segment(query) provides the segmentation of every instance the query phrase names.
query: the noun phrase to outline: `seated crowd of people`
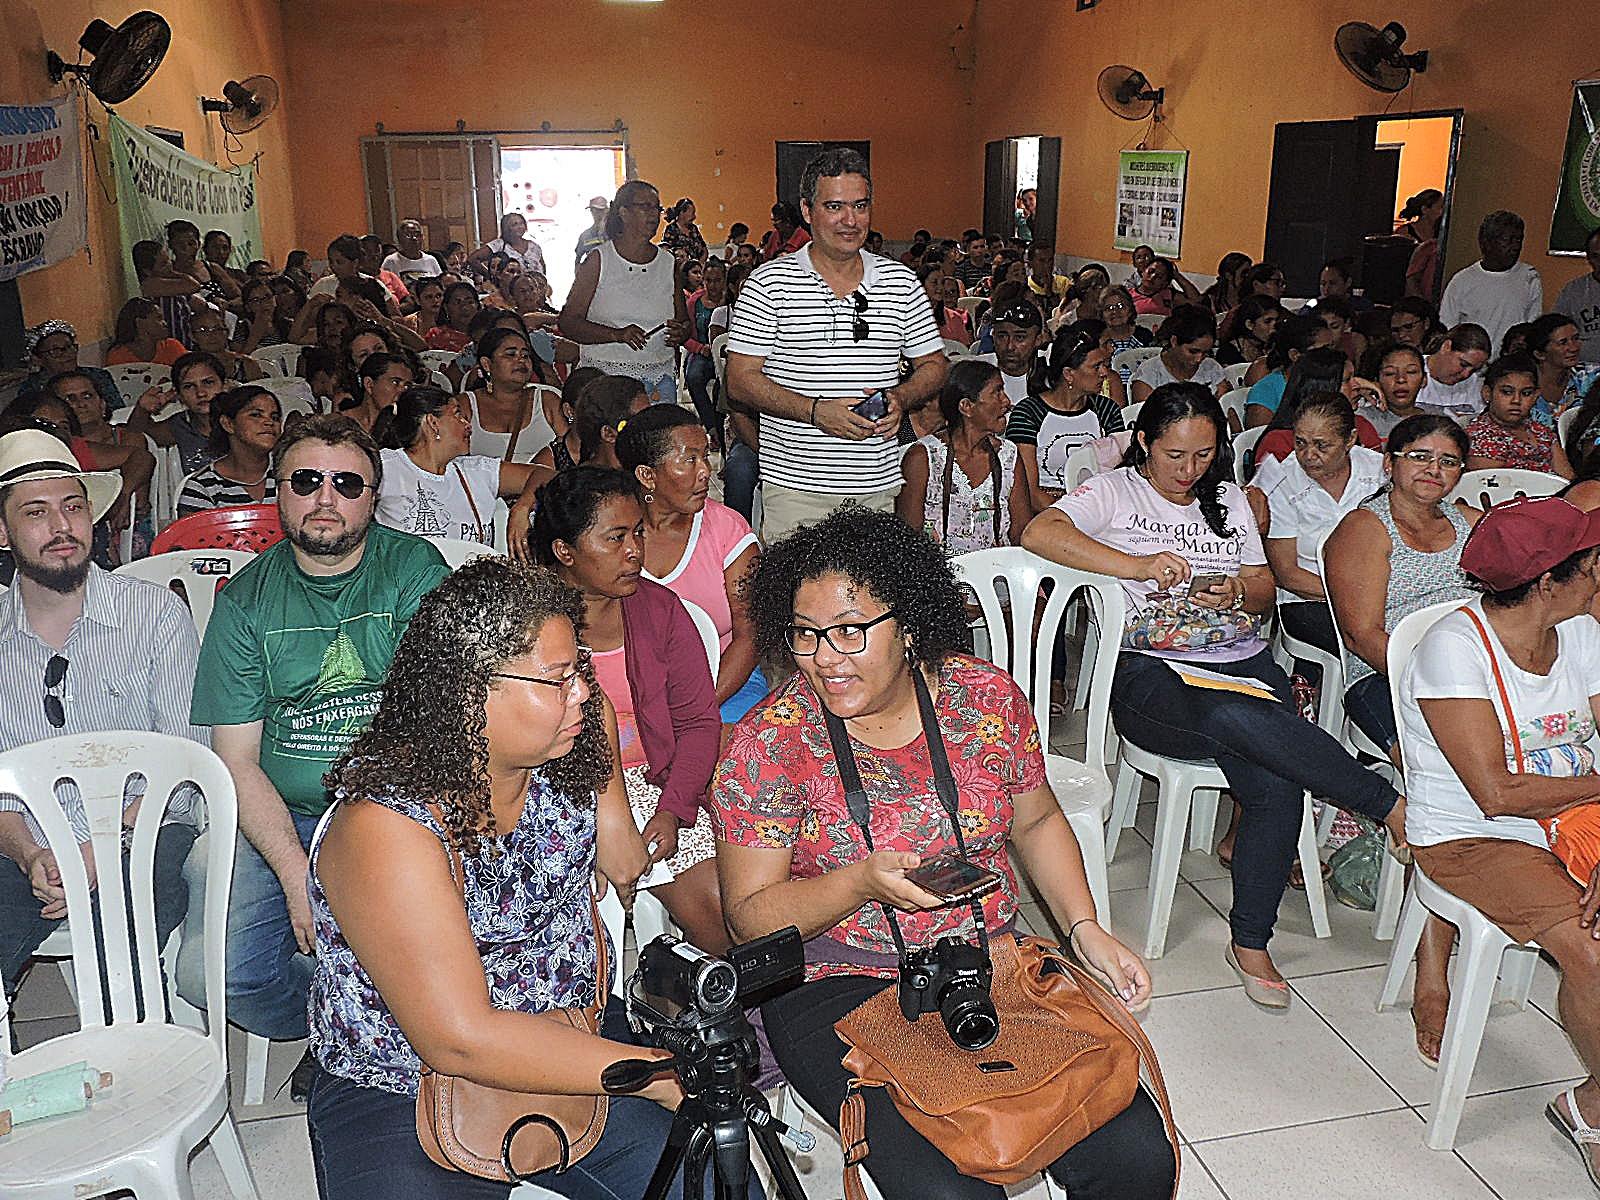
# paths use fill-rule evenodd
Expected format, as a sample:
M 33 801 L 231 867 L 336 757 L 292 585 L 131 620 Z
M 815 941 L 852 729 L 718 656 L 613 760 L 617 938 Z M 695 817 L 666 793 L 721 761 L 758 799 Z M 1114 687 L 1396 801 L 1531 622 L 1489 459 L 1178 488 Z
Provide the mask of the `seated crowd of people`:
M 1547 313 L 1513 213 L 1484 219 L 1480 260 L 1447 283 L 1442 313 L 1419 294 L 1380 308 L 1355 291 L 1348 261 L 1327 263 L 1316 299 L 1291 311 L 1277 266 L 1230 253 L 1205 291 L 1144 246 L 1125 285 L 1097 262 L 1062 275 L 1051 245 L 919 232 L 899 260 L 883 255 L 865 160 L 831 149 L 806 166 L 799 205 L 775 204 L 770 232 L 708 248 L 689 198 L 670 206 L 639 179 L 592 203 L 570 294 L 553 308 L 541 248 L 515 213 L 484 246 L 427 248 L 419 220 L 380 237 L 336 237 L 315 280 L 305 252 L 235 270 L 225 237 L 180 221 L 132 250 L 142 290 L 120 309 L 106 364 L 159 364 L 170 380 L 126 399 L 60 320 L 29 331 L 32 372 L 0 419 L 0 538 L 15 576 L 0 598 L 0 661 L 13 679 L 43 680 L 0 706 L 0 751 L 70 732 L 154 729 L 209 745 L 233 775 L 240 820 L 226 931 L 204 930 L 193 803 L 170 802 L 154 858 L 157 931 L 188 927 L 171 970 L 178 995 L 204 1008 L 204 937 L 225 937 L 229 1020 L 270 1040 L 311 1040 L 296 1074 L 323 1197 L 506 1195 L 509 1188 L 441 1168 L 418 1146 L 415 1102 L 424 1069 L 527 1093 L 593 1094 L 610 1063 L 647 1055 L 613 1004 L 593 1031 L 533 1019 L 593 1002 L 602 955 L 589 884 L 597 871 L 626 898 L 646 881 L 688 940 L 711 954 L 793 924 L 806 941 L 804 982 L 761 1008 L 770 1067 L 831 1123 L 851 1078 L 833 1024 L 897 979 L 900 945 L 965 935 L 975 922 L 909 877 L 928 858 L 960 852 L 1001 881 L 978 905 L 988 937 L 1017 932 L 1022 867 L 1074 957 L 1132 1012 L 1150 1002 L 1150 969 L 1099 922 L 1078 842 L 1051 793 L 1034 705 L 1007 673 L 972 653 L 971 608 L 952 557 L 1009 546 L 1120 582 L 1128 607 L 1109 702 L 1116 735 L 1153 754 L 1217 762 L 1235 806 L 1218 853 L 1233 878 L 1226 959 L 1253 1005 L 1281 1011 L 1293 998 L 1269 947 L 1293 873 L 1306 793 L 1364 819 L 1387 849 L 1560 963 L 1562 1017 L 1587 1071 L 1600 1067 L 1600 869 L 1558 860 L 1548 828 L 1593 799 L 1600 698 L 1600 336 L 1583 301 L 1600 283 L 1600 230 L 1588 242 L 1591 270 Z M 129 526 L 136 558 L 158 534 L 153 477 L 168 456 L 182 466 L 175 518 L 241 505 L 273 505 L 284 535 L 222 588 L 201 638 L 176 593 L 115 572 Z M 1167 1197 L 1177 1164 L 1157 1104 L 1143 1091 L 1047 1167 L 1072 1197 Z M 0 799 L 0 966 L 8 998 L 66 908 L 55 859 L 18 798 Z M 614 1098 L 598 1153 L 535 1180 L 560 1195 L 642 1194 L 683 1091 L 665 1072 L 637 1096 Z M 863 1093 L 874 1181 L 887 1199 L 1002 1195 L 958 1169 L 875 1087 Z M 1292 679 L 1269 652 L 1272 624 L 1341 665 L 1335 685 L 1369 756 L 1301 716 Z M 1438 1065 L 1455 928 L 1431 917 L 1416 958 L 1416 1051 Z M 1561 476 L 1563 495 L 1481 509 L 1451 498 L 1466 470 L 1515 468 Z M 1402 618 L 1444 600 L 1462 606 L 1427 636 L 1404 680 L 1388 680 L 1388 640 Z M 1592 1076 L 1550 1104 L 1595 1175 L 1600 1087 Z M 280 345 L 316 402 L 288 416 L 257 351 Z M 875 811 L 859 826 L 829 747 L 842 728 Z M 936 735 L 958 769 L 958 812 L 941 808 Z M 451 571 L 440 548 L 462 541 L 497 549 Z M 1056 653 L 1054 701 L 1066 701 L 1067 654 Z M 1439 267 L 1419 249 L 1419 291 Z M 82 824 L 75 791 L 56 798 Z

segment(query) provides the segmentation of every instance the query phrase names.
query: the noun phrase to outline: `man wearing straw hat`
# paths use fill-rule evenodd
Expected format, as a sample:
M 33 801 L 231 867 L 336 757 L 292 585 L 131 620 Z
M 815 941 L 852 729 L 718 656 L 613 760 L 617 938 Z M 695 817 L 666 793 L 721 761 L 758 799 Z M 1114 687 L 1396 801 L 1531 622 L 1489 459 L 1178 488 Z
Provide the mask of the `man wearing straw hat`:
M 189 724 L 189 702 L 199 649 L 194 623 L 180 600 L 167 588 L 104 571 L 89 560 L 94 524 L 115 504 L 123 484 L 117 472 L 82 472 L 64 442 L 41 430 L 24 429 L 0 437 L 0 545 L 11 551 L 17 572 L 10 591 L 0 595 L 0 677 L 9 683 L 0 700 L 0 751 L 55 736 L 103 730 L 145 730 L 188 737 L 209 746 L 209 731 Z M 18 797 L 0 795 L 0 857 L 0 916 L 0 970 L 8 995 L 13 992 L 31 954 L 66 917 L 65 898 L 54 856 Z M 173 797 L 157 840 L 154 883 L 157 932 L 162 943 L 185 916 L 188 894 L 181 869 L 194 839 L 195 792 L 182 788 Z M 88 827 L 75 784 L 64 782 L 55 794 L 77 836 L 92 886 L 96 878 Z M 125 823 L 131 826 L 144 785 L 135 783 L 124 793 Z

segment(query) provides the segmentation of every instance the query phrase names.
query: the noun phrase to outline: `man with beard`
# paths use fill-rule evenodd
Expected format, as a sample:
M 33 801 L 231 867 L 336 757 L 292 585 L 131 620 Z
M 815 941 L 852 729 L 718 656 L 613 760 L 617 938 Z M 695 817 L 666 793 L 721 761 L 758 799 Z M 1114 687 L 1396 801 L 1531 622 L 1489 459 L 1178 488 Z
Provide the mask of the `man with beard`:
M 0 751 L 61 735 L 107 730 L 147 730 L 209 742 L 208 731 L 190 726 L 188 705 L 199 647 L 194 625 L 185 607 L 169 589 L 102 570 L 89 561 L 94 525 L 118 499 L 122 481 L 116 472 L 84 473 L 65 444 L 45 431 L 20 430 L 0 438 L 0 543 L 11 551 L 17 572 L 10 591 L 0 595 L 0 676 L 9 684 L 0 707 Z M 43 833 L 17 797 L 0 795 L 0 873 L 0 973 L 10 996 L 30 955 L 66 917 L 65 896 L 54 854 L 45 847 Z M 194 838 L 195 792 L 181 788 L 173 797 L 156 841 L 154 891 L 158 941 L 163 942 L 184 917 L 188 898 L 182 867 Z M 63 781 L 55 794 L 76 834 L 92 888 L 97 875 L 87 822 L 76 785 Z M 124 823 L 131 827 L 143 789 L 143 782 L 130 786 L 124 798 Z
M 275 1040 L 304 1039 L 314 934 L 307 892 L 307 850 L 318 820 L 329 805 L 322 775 L 371 720 L 397 643 L 424 595 L 450 573 L 431 542 L 373 523 L 382 459 L 370 436 L 347 416 L 312 415 L 285 433 L 274 450 L 278 510 L 286 539 L 258 556 L 218 594 L 200 654 L 190 715 L 196 724 L 212 726 L 214 748 L 229 768 L 238 791 L 240 838 L 236 853 L 227 932 L 227 1015 L 246 1030 Z M 203 997 L 201 938 L 185 938 L 177 973 L 180 995 L 198 1006 Z M 296 1070 L 293 1093 L 299 1095 L 311 1074 L 309 1055 Z M 191 912 L 202 912 L 200 881 L 191 877 Z

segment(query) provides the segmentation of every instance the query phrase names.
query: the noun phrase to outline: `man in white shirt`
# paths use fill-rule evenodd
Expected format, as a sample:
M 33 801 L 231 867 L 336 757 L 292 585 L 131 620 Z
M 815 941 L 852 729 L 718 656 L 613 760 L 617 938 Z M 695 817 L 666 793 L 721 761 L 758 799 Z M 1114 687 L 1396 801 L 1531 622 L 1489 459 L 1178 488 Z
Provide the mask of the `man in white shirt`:
M 1007 304 L 992 317 L 993 353 L 975 356 L 1000 368 L 1004 391 L 1014 406 L 1029 394 L 1033 368 L 1036 364 L 1039 350 L 1045 341 L 1042 313 L 1036 304 L 1026 299 L 1019 299 Z
M 1600 227 L 1596 227 L 1586 239 L 1586 255 L 1590 272 L 1569 282 L 1561 291 L 1553 309 L 1570 317 L 1577 323 L 1582 339 L 1581 362 L 1600 362 Z
M 1438 350 L 1424 358 L 1425 382 L 1417 397 L 1417 407 L 1423 411 L 1448 416 L 1465 424 L 1484 408 L 1481 371 L 1491 357 L 1493 348 L 1487 333 L 1481 326 L 1467 323 L 1455 326 L 1447 333 Z
M 435 256 L 423 250 L 424 229 L 420 222 L 414 219 L 407 219 L 399 224 L 396 231 L 397 250 L 382 261 L 381 269 L 395 274 L 408 284 L 418 276 L 435 277 L 443 273 L 443 269 Z
M 1440 321 L 1449 328 L 1468 322 L 1481 326 L 1487 333 L 1494 349 L 1498 350 L 1507 331 L 1514 325 L 1534 320 L 1543 310 L 1543 287 L 1539 273 L 1532 265 L 1520 262 L 1525 230 L 1523 219 L 1515 213 L 1499 209 L 1483 218 L 1479 231 L 1480 261 L 1458 271 L 1447 284 L 1440 305 Z
M 872 188 L 866 161 L 855 151 L 833 148 L 810 160 L 801 177 L 802 206 L 812 231 L 810 243 L 765 263 L 749 277 L 730 317 L 726 381 L 730 397 L 760 412 L 760 471 L 764 481 L 762 537 L 770 543 L 801 524 L 819 520 L 848 500 L 890 513 L 902 482 L 896 436 L 903 415 L 924 405 L 943 384 L 949 363 L 923 287 L 908 267 L 862 250 L 871 225 Z M 900 381 L 900 359 L 910 360 L 912 373 Z

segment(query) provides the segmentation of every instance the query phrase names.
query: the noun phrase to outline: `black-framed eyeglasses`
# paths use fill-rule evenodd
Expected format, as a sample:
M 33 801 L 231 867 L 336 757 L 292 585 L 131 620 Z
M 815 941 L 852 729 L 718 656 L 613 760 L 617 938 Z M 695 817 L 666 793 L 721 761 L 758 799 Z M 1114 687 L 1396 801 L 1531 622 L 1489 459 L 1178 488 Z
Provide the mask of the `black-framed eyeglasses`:
M 853 293 L 852 298 L 855 308 L 856 315 L 852 325 L 852 337 L 855 342 L 860 342 L 866 339 L 869 333 L 868 326 L 864 319 L 864 315 L 868 309 L 868 301 L 866 296 L 858 290 Z
M 286 482 L 295 495 L 303 497 L 313 495 L 321 489 L 325 481 L 331 480 L 334 490 L 342 497 L 353 500 L 359 498 L 364 490 L 376 487 L 355 471 L 340 471 L 329 473 L 309 468 L 302 468 L 291 472 L 287 479 L 279 482 Z
M 563 700 L 569 700 L 576 694 L 578 681 L 585 678 L 592 660 L 592 652 L 588 647 L 580 646 L 577 651 L 576 662 L 574 669 L 558 678 L 553 679 L 506 672 L 491 672 L 491 678 L 511 679 L 559 689 Z
M 867 631 L 894 616 L 895 612 L 891 609 L 875 618 L 862 622 L 842 623 L 823 628 L 790 625 L 785 632 L 785 640 L 791 652 L 798 656 L 808 657 L 816 653 L 823 639 L 837 653 L 853 655 L 864 651 L 867 644 Z
M 54 728 L 61 729 L 65 723 L 64 694 L 64 681 L 70 665 L 69 660 L 58 654 L 52 656 L 47 662 L 43 678 L 44 689 L 43 700 L 46 720 Z

